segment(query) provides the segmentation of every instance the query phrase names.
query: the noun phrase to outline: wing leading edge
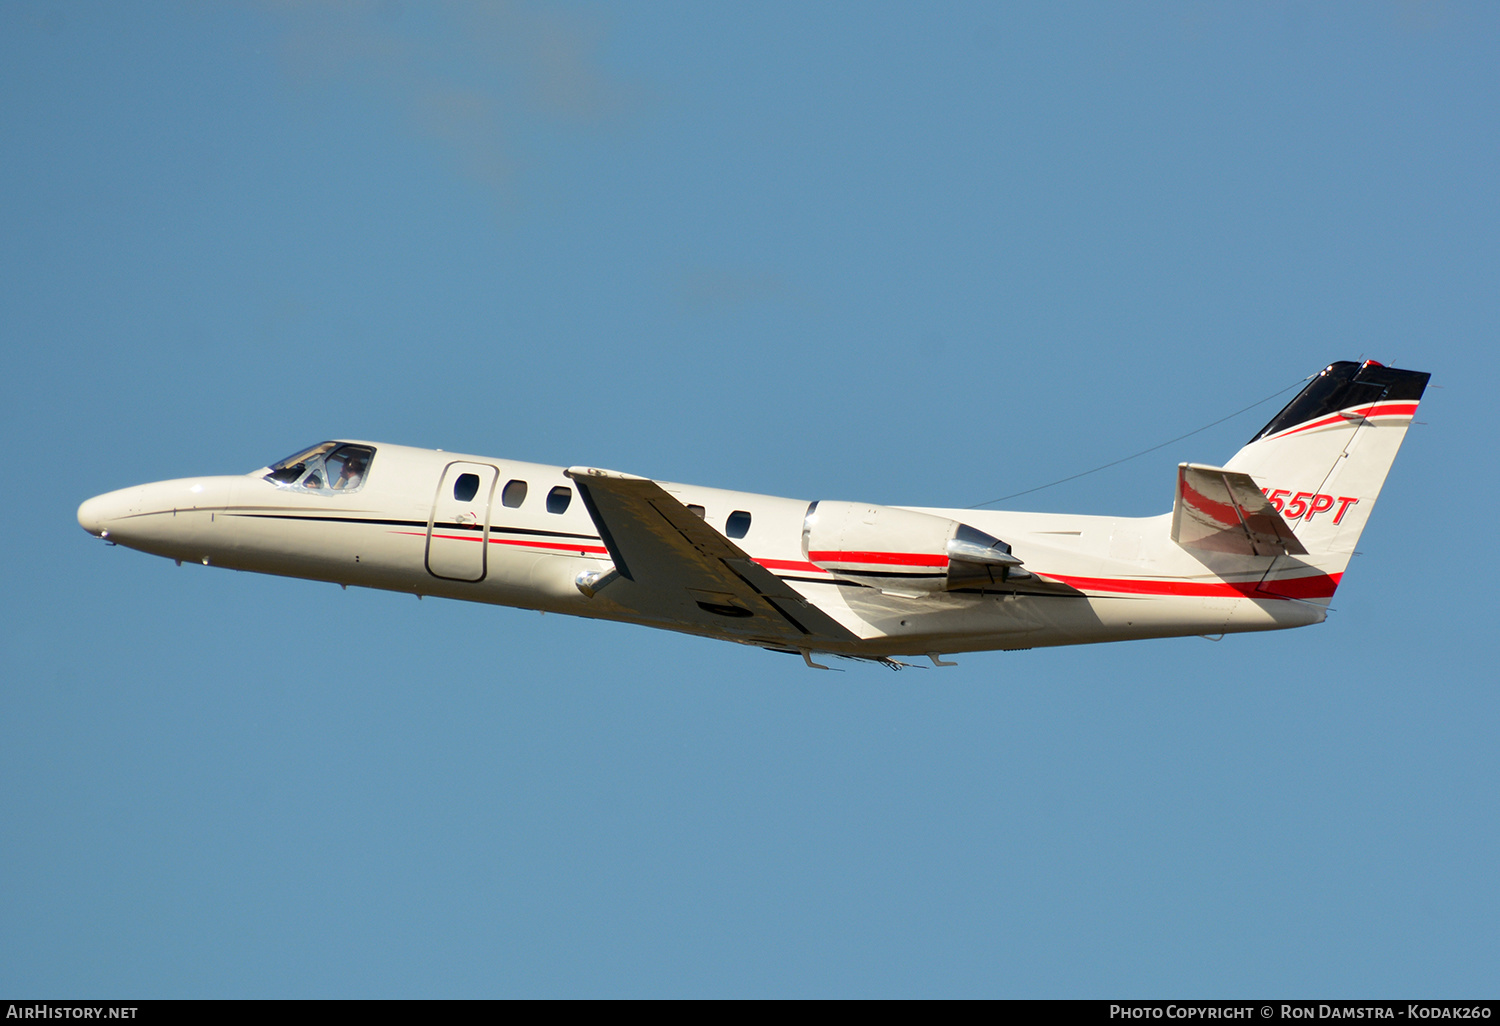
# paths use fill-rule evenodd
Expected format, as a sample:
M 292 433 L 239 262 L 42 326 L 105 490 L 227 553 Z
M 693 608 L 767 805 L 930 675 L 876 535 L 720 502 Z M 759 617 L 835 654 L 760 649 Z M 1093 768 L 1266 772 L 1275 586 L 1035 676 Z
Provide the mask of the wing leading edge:
M 592 591 L 642 618 L 749 643 L 802 650 L 856 640 L 856 636 L 808 601 L 650 479 L 595 468 L 573 467 L 564 472 L 573 479 L 614 563 L 614 571 L 595 580 Z

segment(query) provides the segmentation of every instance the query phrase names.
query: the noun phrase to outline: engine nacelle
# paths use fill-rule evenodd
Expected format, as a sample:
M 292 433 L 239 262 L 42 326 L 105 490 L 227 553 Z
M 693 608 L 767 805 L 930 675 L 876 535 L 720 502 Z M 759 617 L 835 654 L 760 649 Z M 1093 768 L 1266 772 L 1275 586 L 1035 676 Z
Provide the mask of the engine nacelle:
M 803 549 L 808 560 L 836 577 L 873 587 L 883 592 L 911 597 L 958 589 L 980 588 L 1031 575 L 1019 569 L 1022 561 L 1012 555 L 1008 544 L 956 520 L 897 508 L 860 503 L 820 501 L 811 504 L 804 520 Z

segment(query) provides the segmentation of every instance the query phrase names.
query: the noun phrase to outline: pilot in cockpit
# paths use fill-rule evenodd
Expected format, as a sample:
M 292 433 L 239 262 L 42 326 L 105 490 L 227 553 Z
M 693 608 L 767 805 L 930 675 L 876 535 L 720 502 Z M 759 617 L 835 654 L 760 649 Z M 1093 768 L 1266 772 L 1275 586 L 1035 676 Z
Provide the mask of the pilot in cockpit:
M 362 479 L 365 466 L 364 460 L 359 455 L 351 455 L 344 462 L 338 478 L 332 485 L 333 490 L 352 490 L 358 487 Z
M 279 487 L 313 491 L 354 491 L 361 487 L 375 452 L 372 447 L 329 441 L 275 463 L 265 477 Z

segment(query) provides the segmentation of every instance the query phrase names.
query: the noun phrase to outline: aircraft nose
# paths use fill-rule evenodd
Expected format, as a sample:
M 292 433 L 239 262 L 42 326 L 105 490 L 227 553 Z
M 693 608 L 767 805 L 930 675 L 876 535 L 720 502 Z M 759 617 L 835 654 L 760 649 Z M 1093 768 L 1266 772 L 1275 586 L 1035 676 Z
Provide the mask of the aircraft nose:
M 110 492 L 88 499 L 78 507 L 77 518 L 82 529 L 97 537 L 107 537 L 113 523 L 130 514 L 139 503 L 138 498 L 141 488 L 135 487 Z

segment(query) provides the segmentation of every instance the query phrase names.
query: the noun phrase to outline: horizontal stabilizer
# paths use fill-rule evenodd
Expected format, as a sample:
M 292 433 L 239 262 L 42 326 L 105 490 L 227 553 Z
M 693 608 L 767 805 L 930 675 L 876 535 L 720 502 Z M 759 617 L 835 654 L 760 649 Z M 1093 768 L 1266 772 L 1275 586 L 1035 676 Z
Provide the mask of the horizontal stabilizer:
M 1197 464 L 1180 464 L 1172 524 L 1172 540 L 1185 547 L 1227 553 L 1261 556 L 1298 555 L 1307 551 L 1277 511 L 1248 474 Z

